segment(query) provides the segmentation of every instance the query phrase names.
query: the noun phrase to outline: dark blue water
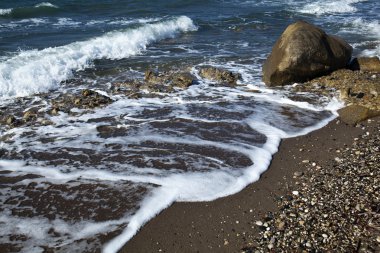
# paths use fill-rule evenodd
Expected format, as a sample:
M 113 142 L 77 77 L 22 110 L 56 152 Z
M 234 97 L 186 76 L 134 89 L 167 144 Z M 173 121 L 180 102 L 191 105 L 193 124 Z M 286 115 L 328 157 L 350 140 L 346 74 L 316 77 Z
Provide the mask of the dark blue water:
M 288 24 L 300 19 L 316 24 L 328 32 L 342 37 L 353 46 L 355 55 L 380 55 L 380 5 L 377 0 L 291 1 L 263 0 L 259 1 L 217 0 L 141 1 L 121 0 L 65 0 L 44 2 L 43 1 L 0 1 L 0 107 L 5 110 L 19 112 L 37 108 L 41 117 L 52 123 L 29 125 L 13 128 L 0 124 L 0 170 L 3 176 L 0 180 L 0 250 L 3 245 L 12 245 L 21 252 L 42 252 L 46 248 L 59 252 L 114 252 L 132 237 L 145 222 L 175 201 L 206 201 L 238 192 L 248 184 L 257 180 L 266 169 L 282 138 L 304 134 L 321 127 L 335 117 L 336 109 L 342 106 L 336 99 L 321 97 L 311 94 L 298 94 L 303 100 L 292 100 L 287 90 L 266 88 L 261 81 L 261 67 L 273 44 Z M 198 84 L 171 94 L 132 99 L 122 94 L 114 94 L 110 88 L 113 84 L 130 79 L 142 80 L 146 69 L 169 70 L 187 70 L 198 77 Z M 90 110 L 74 109 L 51 116 L 52 97 L 78 93 L 87 88 L 108 96 L 114 101 L 110 105 Z M 243 75 L 237 87 L 222 87 L 198 76 L 200 67 L 206 65 L 225 68 Z M 104 129 L 111 129 L 110 133 L 104 133 Z

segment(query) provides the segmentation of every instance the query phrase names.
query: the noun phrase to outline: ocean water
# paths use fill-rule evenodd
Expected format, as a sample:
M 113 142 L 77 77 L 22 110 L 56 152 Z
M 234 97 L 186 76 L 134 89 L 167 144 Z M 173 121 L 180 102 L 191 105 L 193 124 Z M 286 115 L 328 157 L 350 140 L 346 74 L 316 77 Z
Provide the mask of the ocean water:
M 282 139 L 305 134 L 323 126 L 336 117 L 336 111 L 343 104 L 335 99 L 304 93 L 292 95 L 288 89 L 269 89 L 261 82 L 261 67 L 273 44 L 288 24 L 300 19 L 316 24 L 329 33 L 341 36 L 354 47 L 354 55 L 380 56 L 380 3 L 376 0 L 297 1 L 260 0 L 146 1 L 120 0 L 60 0 L 47 2 L 27 0 L 0 2 L 0 105 L 2 112 L 15 112 L 19 110 L 38 109 L 53 125 L 26 125 L 14 128 L 0 125 L 0 247 L 9 248 L 16 252 L 42 252 L 46 249 L 52 249 L 56 252 L 115 252 L 133 236 L 143 224 L 176 201 L 207 201 L 238 192 L 250 183 L 259 180 L 260 174 L 266 170 Z M 110 89 L 113 84 L 130 79 L 143 79 L 145 69 L 164 70 L 188 69 L 201 81 L 188 89 L 158 96 L 131 99 L 121 94 L 113 94 Z M 49 99 L 83 90 L 90 89 L 112 98 L 113 104 L 92 110 L 73 109 L 71 113 L 46 114 L 53 107 Z M 243 75 L 237 87 L 224 87 L 199 77 L 199 67 L 208 65 L 225 68 Z

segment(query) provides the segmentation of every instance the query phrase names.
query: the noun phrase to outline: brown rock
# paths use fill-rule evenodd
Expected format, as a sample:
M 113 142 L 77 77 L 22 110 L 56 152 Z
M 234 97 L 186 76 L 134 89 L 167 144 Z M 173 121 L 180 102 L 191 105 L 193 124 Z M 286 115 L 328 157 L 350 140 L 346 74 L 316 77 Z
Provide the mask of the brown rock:
M 230 71 L 223 69 L 212 67 L 205 67 L 200 70 L 200 76 L 206 79 L 212 80 L 224 85 L 226 84 L 230 86 L 235 86 L 237 82 L 241 77 L 241 75 L 237 73 L 234 73 Z
M 13 115 L 9 115 L 6 119 L 6 124 L 11 125 L 15 124 L 17 121 L 17 120 Z
M 303 21 L 299 21 L 289 25 L 275 44 L 271 53 L 264 64 L 263 69 L 263 81 L 269 86 L 284 85 L 296 82 L 303 82 L 330 72 L 347 66 L 351 58 L 352 52 L 352 47 L 340 38 L 335 36 L 329 35 L 319 28 L 313 25 Z
M 380 72 L 380 59 L 377 57 L 360 57 L 353 59 L 353 60 L 350 65 L 350 68 L 353 70 L 357 70 L 369 72 Z
M 192 85 L 193 85 L 196 80 L 196 79 L 192 74 L 184 72 L 185 73 L 182 73 L 174 74 L 172 78 L 172 85 L 178 87 L 185 89 Z
M 28 111 L 24 113 L 23 118 L 24 121 L 29 121 L 33 120 L 37 118 L 37 114 L 35 112 L 31 111 Z
M 353 125 L 358 123 L 362 121 L 375 116 L 380 115 L 380 112 L 371 110 L 366 107 L 358 105 L 351 105 L 346 107 L 339 110 L 338 111 L 341 120 L 346 123 L 349 124 Z

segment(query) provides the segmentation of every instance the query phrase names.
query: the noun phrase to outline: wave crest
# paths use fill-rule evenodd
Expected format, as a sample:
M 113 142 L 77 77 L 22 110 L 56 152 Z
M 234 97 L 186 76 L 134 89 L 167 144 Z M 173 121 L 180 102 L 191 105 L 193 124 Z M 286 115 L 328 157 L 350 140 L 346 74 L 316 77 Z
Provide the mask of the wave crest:
M 94 38 L 83 42 L 77 42 L 60 47 L 48 48 L 41 50 L 30 50 L 21 52 L 17 55 L 0 63 L 0 97 L 26 96 L 37 93 L 45 92 L 59 87 L 59 83 L 70 78 L 75 70 L 82 70 L 90 66 L 93 60 L 98 59 L 121 59 L 138 54 L 146 49 L 147 45 L 153 42 L 168 38 L 174 38 L 179 32 L 195 31 L 196 27 L 191 19 L 185 16 L 182 16 L 177 18 L 156 23 L 143 25 L 141 27 L 121 32 L 111 32 L 99 37 Z
M 41 14 L 41 12 L 46 11 L 58 9 L 59 7 L 51 3 L 47 2 L 42 2 L 30 7 L 23 7 L 4 9 L 0 9 L 0 16 L 9 16 L 13 18 L 19 18 L 35 16 Z

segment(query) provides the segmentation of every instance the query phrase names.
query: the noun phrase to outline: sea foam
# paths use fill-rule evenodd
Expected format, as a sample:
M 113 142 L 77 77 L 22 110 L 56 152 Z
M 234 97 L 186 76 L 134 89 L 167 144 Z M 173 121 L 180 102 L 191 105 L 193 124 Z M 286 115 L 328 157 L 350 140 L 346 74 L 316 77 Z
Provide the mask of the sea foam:
M 0 16 L 6 16 L 11 14 L 15 11 L 20 10 L 37 9 L 42 8 L 51 8 L 58 9 L 59 7 L 51 3 L 47 2 L 42 2 L 37 4 L 32 7 L 20 7 L 16 8 L 0 9 Z
M 7 9 L 0 9 L 0 16 L 7 15 L 11 13 L 13 9 L 11 8 Z
M 182 32 L 193 31 L 197 29 L 192 20 L 185 16 L 176 18 L 156 23 L 146 24 L 138 28 L 106 33 L 105 35 L 81 42 L 77 42 L 60 47 L 48 48 L 41 50 L 34 50 L 22 51 L 17 55 L 6 60 L 0 63 L 0 97 L 5 98 L 23 96 L 39 93 L 58 88 L 61 82 L 71 77 L 74 71 L 81 70 L 91 66 L 92 61 L 96 59 L 121 59 L 138 54 L 145 50 L 148 44 L 167 38 L 171 38 Z
M 307 14 L 322 15 L 326 14 L 343 13 L 353 12 L 357 11 L 357 9 L 353 4 L 361 2 L 365 2 L 367 0 L 348 0 L 328 1 L 323 0 L 307 4 L 299 10 L 299 12 Z

